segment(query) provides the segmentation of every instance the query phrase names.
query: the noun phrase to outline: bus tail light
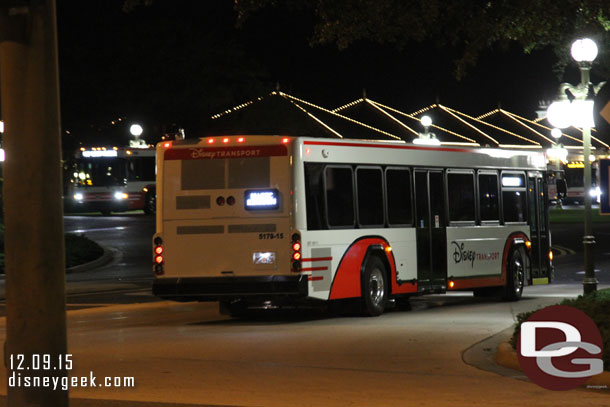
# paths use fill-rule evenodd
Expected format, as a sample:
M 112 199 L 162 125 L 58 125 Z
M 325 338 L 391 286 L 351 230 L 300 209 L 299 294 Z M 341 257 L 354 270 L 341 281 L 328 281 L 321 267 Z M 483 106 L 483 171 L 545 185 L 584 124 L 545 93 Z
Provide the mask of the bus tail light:
M 160 236 L 156 236 L 153 241 L 154 246 L 153 251 L 153 261 L 154 263 L 153 270 L 156 275 L 164 275 L 164 259 L 163 255 L 164 251 L 162 238 Z
M 301 251 L 302 245 L 301 247 L 300 236 L 298 233 L 294 233 L 291 238 L 292 246 L 291 244 L 292 252 L 292 272 L 301 272 L 301 257 L 302 259 Z

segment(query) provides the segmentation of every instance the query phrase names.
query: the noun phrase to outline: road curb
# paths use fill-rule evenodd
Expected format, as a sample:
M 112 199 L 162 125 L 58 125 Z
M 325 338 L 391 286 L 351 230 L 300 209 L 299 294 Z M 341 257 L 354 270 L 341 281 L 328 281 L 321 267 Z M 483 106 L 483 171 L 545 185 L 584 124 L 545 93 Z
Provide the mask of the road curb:
M 521 371 L 518 359 L 517 353 L 509 342 L 503 342 L 499 344 L 494 357 L 494 361 L 499 365 L 512 369 Z M 604 371 L 603 373 L 592 377 L 586 382 L 585 386 L 590 387 L 600 387 L 610 389 L 610 371 Z
M 101 267 L 111 262 L 114 257 L 114 253 L 118 250 L 113 248 L 109 248 L 101 246 L 103 250 L 103 254 L 98 258 L 92 261 L 82 264 L 67 268 L 65 273 L 78 273 L 92 270 L 96 268 Z

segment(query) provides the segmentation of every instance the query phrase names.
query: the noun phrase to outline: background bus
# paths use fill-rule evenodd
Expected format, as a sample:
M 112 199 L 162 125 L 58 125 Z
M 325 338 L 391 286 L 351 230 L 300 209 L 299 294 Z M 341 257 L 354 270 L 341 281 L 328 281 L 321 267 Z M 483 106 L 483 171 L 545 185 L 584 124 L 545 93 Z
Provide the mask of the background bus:
M 580 205 L 584 205 L 584 162 L 578 161 L 572 161 L 562 165 L 567 186 L 567 194 L 562 203 Z M 599 202 L 599 196 L 600 192 L 597 183 L 597 162 L 592 162 L 591 169 L 592 180 L 591 184 L 592 188 L 588 192 L 592 198 L 592 202 Z
M 154 187 L 155 183 L 155 149 L 151 148 L 101 148 L 81 149 L 72 158 L 67 160 L 64 165 L 64 206 L 68 212 L 86 212 L 99 211 L 106 215 L 115 212 L 140 209 L 147 213 L 153 213 L 156 207 Z
M 546 161 L 543 155 L 532 152 L 423 146 L 403 143 L 259 136 L 232 136 L 159 144 L 157 153 L 158 181 L 157 231 L 153 240 L 154 294 L 162 298 L 184 301 L 220 301 L 221 308 L 235 314 L 248 305 L 291 304 L 306 301 L 359 300 L 366 315 L 380 315 L 389 301 L 414 295 L 459 290 L 473 291 L 477 295 L 498 295 L 509 300 L 520 299 L 525 285 L 549 283 L 553 275 L 546 189 Z

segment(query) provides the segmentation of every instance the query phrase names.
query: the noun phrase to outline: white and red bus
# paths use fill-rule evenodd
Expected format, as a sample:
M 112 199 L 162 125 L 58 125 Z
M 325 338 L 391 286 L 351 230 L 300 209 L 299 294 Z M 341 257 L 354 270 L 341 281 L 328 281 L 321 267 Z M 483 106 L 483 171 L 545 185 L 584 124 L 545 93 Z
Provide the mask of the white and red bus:
M 147 213 L 154 213 L 155 206 L 155 156 L 156 150 L 152 148 L 139 148 L 98 147 L 89 149 L 81 148 L 72 159 L 67 160 L 64 169 L 65 179 L 64 206 L 68 212 L 101 212 L 106 215 L 112 212 L 121 212 L 129 210 L 143 210 Z
M 180 301 L 219 301 L 222 309 L 235 313 L 247 306 L 358 299 L 365 314 L 379 316 L 390 302 L 413 295 L 454 291 L 474 291 L 475 295 L 497 294 L 509 300 L 520 299 L 525 285 L 550 283 L 553 271 L 546 191 L 546 162 L 544 154 L 483 148 L 473 149 L 456 146 L 426 146 L 395 142 L 261 136 L 228 136 L 163 143 L 157 145 L 157 224 L 153 242 L 154 294 L 162 298 Z

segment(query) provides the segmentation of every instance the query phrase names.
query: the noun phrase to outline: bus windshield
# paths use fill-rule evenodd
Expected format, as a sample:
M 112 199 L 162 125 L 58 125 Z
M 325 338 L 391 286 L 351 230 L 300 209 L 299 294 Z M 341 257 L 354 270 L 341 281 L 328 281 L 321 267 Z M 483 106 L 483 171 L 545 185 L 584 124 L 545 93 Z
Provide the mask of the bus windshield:
M 91 159 L 79 159 L 75 161 L 72 167 L 73 173 L 74 184 L 79 187 L 90 187 L 103 186 L 108 187 L 125 185 L 126 181 L 126 175 L 125 160 L 121 158 L 93 158 Z

